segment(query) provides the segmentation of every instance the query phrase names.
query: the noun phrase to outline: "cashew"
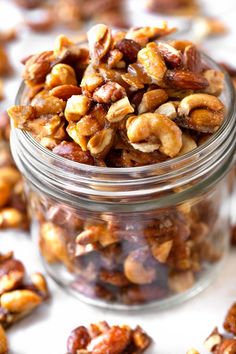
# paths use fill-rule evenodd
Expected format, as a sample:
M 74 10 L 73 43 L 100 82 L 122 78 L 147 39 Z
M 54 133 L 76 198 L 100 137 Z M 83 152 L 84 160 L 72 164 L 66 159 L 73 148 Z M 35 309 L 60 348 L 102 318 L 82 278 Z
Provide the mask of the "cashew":
M 159 149 L 160 145 L 160 144 L 144 143 L 131 143 L 131 144 L 133 147 L 135 149 L 145 153 L 149 153 Z
M 124 265 L 124 271 L 125 275 L 132 283 L 139 284 L 147 284 L 151 283 L 155 280 L 156 276 L 156 272 L 155 268 L 149 266 L 145 266 L 145 263 L 150 256 L 148 249 L 145 247 L 138 249 L 131 252 L 125 260 Z
M 171 101 L 167 102 L 158 107 L 154 112 L 162 115 L 166 115 L 168 118 L 173 119 L 177 117 L 177 110 L 178 104 L 174 101 Z
M 153 136 L 156 137 L 156 143 L 162 142 L 159 150 L 166 155 L 172 157 L 176 156 L 179 152 L 182 146 L 182 133 L 178 126 L 166 116 L 155 113 L 146 113 L 138 116 L 130 117 L 127 121 L 126 125 L 127 131 L 127 136 L 131 143 L 138 143 L 148 139 L 151 143 L 155 143 L 153 140 Z
M 194 139 L 189 135 L 185 133 L 182 133 L 182 145 L 181 149 L 178 154 L 178 156 L 180 156 L 185 154 L 191 151 L 197 147 L 197 145 Z
M 197 94 L 193 94 L 186 97 L 181 101 L 179 106 L 178 109 L 178 114 L 182 116 L 183 115 L 188 116 L 191 110 L 195 109 L 196 108 L 201 108 L 205 107 L 213 111 L 218 111 L 223 110 L 224 106 L 222 102 L 216 97 L 208 94 L 199 93 Z
M 224 113 L 225 112 L 221 111 L 216 112 L 205 109 L 196 109 L 190 113 L 190 116 L 186 119 L 187 123 L 187 127 L 191 128 L 197 131 L 199 131 L 205 133 L 214 133 L 222 123 L 224 119 Z

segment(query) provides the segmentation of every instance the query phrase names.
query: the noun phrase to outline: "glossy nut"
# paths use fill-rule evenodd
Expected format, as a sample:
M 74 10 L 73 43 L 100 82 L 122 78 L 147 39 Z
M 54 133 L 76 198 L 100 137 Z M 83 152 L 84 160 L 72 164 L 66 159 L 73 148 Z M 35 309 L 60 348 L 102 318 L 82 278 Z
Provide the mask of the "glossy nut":
M 0 179 L 0 207 L 2 207 L 6 204 L 10 197 L 11 193 L 11 188 L 10 183 L 3 179 Z
M 1 306 L 11 312 L 14 313 L 30 312 L 40 304 L 42 303 L 42 298 L 34 292 L 29 290 L 23 290 L 16 290 L 2 294 L 1 299 Z
M 65 118 L 69 121 L 76 121 L 80 120 L 80 118 L 86 114 L 90 106 L 90 101 L 88 97 L 81 95 L 73 95 L 72 97 L 68 99 L 65 110 Z
M 47 87 L 51 89 L 57 86 L 64 85 L 77 85 L 77 81 L 74 69 L 70 66 L 66 64 L 57 64 L 52 68 L 51 73 L 47 76 L 46 81 L 46 83 Z

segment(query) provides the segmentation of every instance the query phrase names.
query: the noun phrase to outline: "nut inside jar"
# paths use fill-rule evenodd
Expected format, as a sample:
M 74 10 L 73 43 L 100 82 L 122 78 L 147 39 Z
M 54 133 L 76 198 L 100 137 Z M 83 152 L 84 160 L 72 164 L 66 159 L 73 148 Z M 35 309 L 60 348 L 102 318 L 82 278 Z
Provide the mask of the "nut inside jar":
M 195 45 L 189 41 L 163 40 L 174 31 L 165 24 L 161 27 L 145 27 L 114 33 L 106 25 L 96 25 L 88 33 L 89 49 L 83 48 L 63 36 L 57 38 L 55 50 L 32 56 L 25 64 L 24 76 L 27 105 L 21 103 L 7 110 L 15 127 L 25 131 L 21 139 L 31 137 L 41 144 L 34 144 L 35 154 L 25 149 L 20 139 L 16 142 L 20 152 L 14 151 L 27 178 L 31 174 L 26 188 L 35 225 L 34 232 L 37 238 L 40 250 L 49 271 L 59 282 L 80 295 L 105 303 L 132 306 L 155 303 L 191 292 L 196 293 L 200 281 L 206 283 L 204 276 L 218 265 L 226 252 L 228 241 L 228 218 L 223 209 L 228 193 L 227 177 L 223 180 L 232 159 L 232 133 L 220 144 L 211 145 L 214 137 L 218 135 L 228 118 L 223 96 L 225 77 L 218 67 L 205 61 Z M 227 166 L 221 166 L 223 159 L 217 160 L 219 148 L 224 148 Z M 200 152 L 202 146 L 206 154 Z

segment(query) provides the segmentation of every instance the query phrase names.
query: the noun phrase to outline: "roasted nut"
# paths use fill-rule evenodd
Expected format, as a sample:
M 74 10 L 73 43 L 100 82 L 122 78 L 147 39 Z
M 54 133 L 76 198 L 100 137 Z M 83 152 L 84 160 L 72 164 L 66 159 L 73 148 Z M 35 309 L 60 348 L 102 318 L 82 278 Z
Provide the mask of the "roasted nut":
M 232 333 L 232 334 L 236 335 L 236 303 L 232 304 L 232 305 L 228 311 L 223 325 L 225 330 L 228 332 Z
M 125 37 L 125 38 L 134 40 L 136 42 L 142 46 L 144 46 L 151 40 L 160 39 L 158 38 L 164 37 L 171 34 L 175 32 L 177 30 L 174 28 L 168 28 L 167 22 L 163 22 L 162 27 L 149 27 L 131 28 L 127 33 Z
M 149 43 L 145 48 L 141 49 L 138 53 L 138 62 L 144 67 L 145 71 L 150 78 L 152 79 L 153 83 L 157 83 L 157 84 L 161 83 L 165 75 L 167 69 L 164 61 L 160 53 L 157 45 L 153 42 L 154 43 Z
M 178 114 L 188 116 L 191 110 L 198 108 L 206 108 L 216 112 L 221 111 L 225 108 L 224 107 L 223 103 L 216 97 L 211 95 L 198 93 L 200 94 L 196 94 L 190 95 L 184 98 L 180 103 L 178 109 Z
M 65 110 L 65 118 L 69 121 L 76 121 L 80 120 L 80 118 L 86 114 L 88 110 L 90 105 L 90 101 L 88 97 L 81 95 L 74 95 L 68 99 Z
M 60 99 L 67 100 L 72 96 L 75 95 L 80 95 L 81 93 L 81 88 L 77 87 L 79 86 L 71 85 L 69 85 L 65 84 L 67 85 L 62 85 L 55 87 L 49 91 L 50 95 L 54 96 Z
M 150 256 L 149 250 L 145 247 L 131 252 L 125 260 L 124 263 L 124 271 L 125 275 L 129 281 L 135 284 L 148 284 L 153 282 L 156 277 L 156 269 L 150 266 L 146 265 L 145 264 Z
M 42 298 L 34 292 L 29 290 L 23 290 L 15 290 L 8 292 L 5 293 L 1 295 L 1 306 L 9 311 L 13 313 L 26 313 L 30 312 L 40 304 L 42 303 Z
M 91 339 L 87 329 L 84 326 L 80 326 L 73 330 L 68 338 L 67 343 L 67 351 L 71 354 L 77 354 L 80 349 L 85 349 L 89 343 Z
M 179 70 L 169 70 L 166 72 L 165 79 L 165 83 L 169 86 L 174 88 L 196 90 L 201 90 L 206 89 L 209 85 L 209 84 L 206 78 L 201 74 L 184 70 L 183 70 L 177 69 Z
M 100 131 L 95 134 L 88 142 L 88 143 L 87 147 L 90 152 L 92 156 L 99 158 L 104 158 L 109 151 L 113 143 L 114 137 L 114 130 L 110 128 L 108 128 Z
M 221 336 L 218 330 L 218 329 L 219 328 L 215 328 L 209 336 L 204 342 L 204 345 L 206 349 L 210 352 L 214 352 L 218 347 L 222 341 L 223 339 L 222 334 Z
M 123 273 L 119 271 L 105 270 L 101 270 L 99 274 L 99 277 L 102 282 L 110 284 L 117 287 L 123 287 L 129 285 L 129 281 L 128 280 Z
M 164 263 L 166 262 L 172 248 L 173 244 L 173 240 L 168 240 L 170 241 L 166 241 L 158 245 L 159 244 L 153 244 L 151 247 L 151 252 L 154 258 L 158 260 L 160 263 Z
M 193 349 L 189 349 L 186 354 L 200 354 L 196 349 L 192 348 Z
M 93 61 L 98 62 L 106 55 L 111 45 L 112 40 L 111 33 L 110 29 L 106 26 L 101 24 L 98 24 L 90 29 L 88 32 L 88 39 L 89 45 L 90 55 Z
M 125 97 L 113 103 L 110 107 L 107 113 L 106 118 L 108 121 L 112 123 L 119 122 L 124 119 L 127 115 L 134 112 L 134 109 L 130 103 L 128 97 Z
M 93 97 L 94 100 L 100 103 L 110 103 L 115 102 L 126 96 L 126 93 L 124 88 L 117 83 L 115 82 L 107 82 L 107 83 L 100 87 L 99 89 L 94 92 Z
M 181 131 L 175 123 L 165 116 L 154 113 L 147 113 L 136 117 L 132 117 L 128 119 L 126 124 L 127 132 L 127 136 L 131 143 L 137 143 L 141 141 L 145 140 L 151 137 L 151 136 L 155 136 L 157 140 L 161 142 L 161 147 L 158 149 L 163 153 L 172 157 L 178 154 L 182 146 L 182 135 Z M 152 140 L 151 143 L 155 143 Z
M 43 298 L 47 298 L 49 296 L 49 292 L 46 280 L 44 276 L 40 273 L 36 272 L 38 273 L 32 273 L 30 276 L 32 283 L 39 292 L 40 294 Z
M 35 107 L 29 106 L 14 106 L 10 108 L 9 107 L 8 112 L 9 116 L 13 121 L 16 128 L 24 129 L 25 128 L 25 124 L 30 120 L 34 120 L 36 117 L 36 111 Z
M 8 342 L 5 331 L 4 330 L 2 326 L 0 324 L 0 354 L 7 354 L 8 352 Z
M 200 54 L 196 47 L 196 46 L 191 44 L 184 49 L 183 58 L 183 63 L 185 70 L 189 70 L 191 72 L 201 73 L 203 65 L 202 66 L 201 58 Z
M 131 332 L 130 328 L 124 327 L 113 326 L 105 333 L 91 340 L 91 341 L 87 346 L 87 350 L 90 352 L 94 353 L 101 354 L 109 352 L 112 354 L 116 354 L 121 353 L 124 351 L 128 344 L 130 339 Z
M 143 95 L 142 100 L 138 108 L 138 114 L 140 114 L 148 112 L 154 112 L 157 108 L 168 100 L 168 95 L 165 90 L 161 89 L 155 89 L 157 90 L 152 90 L 148 91 Z
M 54 58 L 53 51 L 46 51 L 32 56 L 28 59 L 25 65 L 25 69 L 23 74 L 23 78 L 33 84 L 36 84 L 43 83 L 45 79 L 47 74 L 50 72 L 54 62 Z
M 14 289 L 21 284 L 25 274 L 25 270 L 23 265 L 20 261 L 13 259 L 9 259 L 0 264 L 0 294 Z
M 111 231 L 102 225 L 96 225 L 92 226 L 89 226 L 76 237 L 76 243 L 77 243 L 81 245 L 87 245 L 91 243 L 95 243 L 98 242 L 100 243 L 102 247 L 106 247 L 117 242 L 118 240 L 117 236 Z
M 75 73 L 74 69 L 70 66 L 66 64 L 57 64 L 52 68 L 51 73 L 47 75 L 45 83 L 49 89 L 62 85 L 77 85 L 77 82 Z
M 181 52 L 174 47 L 167 43 L 163 42 L 157 42 L 159 51 L 163 57 L 165 61 L 171 68 L 175 68 L 180 66 L 182 63 L 182 56 Z
M 99 74 L 97 69 L 91 64 L 89 65 L 88 65 L 84 73 L 81 83 L 81 87 L 83 91 L 83 92 L 87 92 L 87 91 L 92 93 L 96 89 L 102 84 L 104 80 L 102 76 Z
M 138 53 L 141 49 L 141 47 L 138 43 L 131 39 L 124 38 L 122 39 L 116 43 L 116 46 L 123 55 L 123 59 L 128 63 L 132 63 L 136 62 Z

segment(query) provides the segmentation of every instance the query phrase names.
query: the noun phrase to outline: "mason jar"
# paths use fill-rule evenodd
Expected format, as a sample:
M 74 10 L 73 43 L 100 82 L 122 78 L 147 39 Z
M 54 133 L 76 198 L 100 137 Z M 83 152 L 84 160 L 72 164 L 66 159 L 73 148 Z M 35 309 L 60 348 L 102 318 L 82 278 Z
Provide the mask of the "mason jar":
M 214 135 L 197 148 L 186 154 L 167 161 L 147 166 L 127 168 L 110 168 L 86 165 L 66 159 L 55 154 L 38 143 L 29 133 L 13 128 L 11 135 L 11 147 L 14 158 L 25 179 L 25 187 L 32 219 L 32 235 L 39 248 L 46 270 L 58 284 L 84 301 L 101 306 L 122 309 L 156 306 L 162 308 L 189 298 L 198 293 L 208 285 L 222 265 L 229 246 L 230 226 L 229 218 L 230 170 L 235 150 L 235 106 L 234 91 L 230 80 L 226 74 L 225 81 L 225 88 L 221 97 L 226 107 L 226 116 L 224 122 Z M 17 104 L 25 104 L 27 88 L 22 84 L 17 99 Z M 211 67 L 219 68 L 208 59 Z

